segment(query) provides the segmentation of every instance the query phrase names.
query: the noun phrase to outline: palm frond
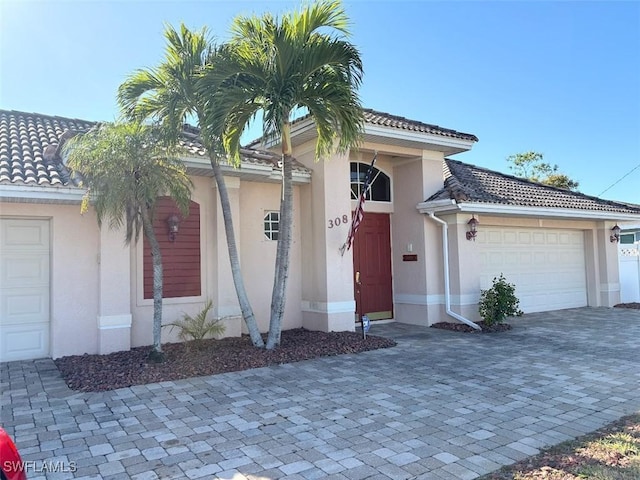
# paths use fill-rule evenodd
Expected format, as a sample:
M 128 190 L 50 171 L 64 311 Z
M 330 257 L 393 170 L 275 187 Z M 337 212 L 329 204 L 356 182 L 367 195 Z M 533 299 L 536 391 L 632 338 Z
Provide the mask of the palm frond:
M 184 215 L 188 213 L 192 185 L 183 163 L 175 156 L 175 150 L 163 143 L 162 138 L 157 129 L 135 123 L 117 124 L 104 123 L 98 128 L 73 138 L 64 146 L 70 169 L 81 176 L 83 186 L 91 192 L 91 197 L 100 224 L 107 220 L 111 228 L 125 227 L 125 239 L 127 243 L 138 240 L 142 225 L 142 210 L 152 213 L 158 197 L 168 195 L 172 197 Z
M 349 20 L 340 0 L 323 0 L 314 3 L 298 12 L 289 15 L 289 21 L 284 24 L 304 35 L 306 40 L 313 33 L 319 29 L 326 28 L 333 29 L 347 36 L 350 34 L 349 29 Z
M 208 97 L 214 94 L 215 90 L 204 92 L 198 87 L 202 69 L 213 57 L 212 52 L 219 52 L 217 47 L 210 38 L 206 26 L 199 30 L 191 31 L 183 24 L 177 29 L 167 24 L 164 31 L 166 43 L 164 61 L 156 68 L 135 71 L 118 89 L 118 101 L 125 117 L 140 122 L 150 120 L 160 127 L 167 142 L 175 146 L 182 133 L 183 125 L 194 116 L 200 125 L 203 143 L 208 150 L 217 151 L 220 144 L 219 136 L 224 126 L 205 125 L 203 121 L 205 119 L 204 110 Z
M 316 150 L 317 158 L 327 155 L 336 147 L 342 152 L 360 142 L 364 123 L 361 103 L 357 91 L 363 79 L 363 65 L 358 49 L 343 38 L 349 35 L 349 21 L 341 2 L 337 0 L 321 0 L 292 13 L 286 14 L 280 19 L 268 14 L 262 16 L 238 17 L 233 22 L 232 39 L 229 45 L 230 61 L 209 69 L 207 75 L 225 98 L 211 102 L 219 111 L 210 114 L 218 121 L 225 121 L 223 139 L 226 149 L 235 148 L 241 133 L 258 106 L 263 115 L 263 136 L 270 137 L 282 134 L 282 126 L 291 121 L 291 113 L 305 107 L 315 122 L 318 135 Z M 251 106 L 251 115 L 247 114 L 247 105 Z

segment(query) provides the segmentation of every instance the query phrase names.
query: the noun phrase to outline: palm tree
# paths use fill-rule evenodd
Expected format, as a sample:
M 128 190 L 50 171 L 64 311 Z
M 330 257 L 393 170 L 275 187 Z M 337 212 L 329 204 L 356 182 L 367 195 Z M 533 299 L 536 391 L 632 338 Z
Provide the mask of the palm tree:
M 207 123 L 206 109 L 215 87 L 207 91 L 197 92 L 196 85 L 198 81 L 197 72 L 207 63 L 214 63 L 222 50 L 209 42 L 206 28 L 192 32 L 182 23 L 179 34 L 173 27 L 166 25 L 164 34 L 167 42 L 164 62 L 155 68 L 137 70 L 118 89 L 118 101 L 125 116 L 140 121 L 152 119 L 159 123 L 173 143 L 177 141 L 183 129 L 183 124 L 192 116 L 196 117 L 201 130 L 201 139 L 208 153 L 219 195 L 222 210 L 232 275 L 243 318 L 254 346 L 263 347 L 264 343 L 245 289 L 234 232 L 230 200 L 219 161 L 221 147 L 216 124 Z M 239 156 L 235 160 L 239 164 Z
M 156 130 L 137 124 L 103 124 L 71 139 L 64 147 L 69 168 L 78 173 L 87 191 L 81 208 L 85 212 L 91 199 L 96 211 L 98 223 L 102 227 L 103 220 L 107 219 L 111 228 L 125 227 L 125 243 L 138 242 L 140 230 L 149 241 L 153 259 L 153 348 L 149 359 L 163 362 L 161 342 L 163 274 L 161 253 L 153 226 L 155 205 L 158 197 L 167 194 L 173 199 L 184 216 L 188 214 L 192 184 L 181 161 L 175 157 L 169 149 L 165 148 Z
M 264 138 L 279 140 L 282 148 L 283 193 L 280 210 L 280 221 L 271 309 L 271 316 L 267 348 L 271 349 L 280 344 L 281 324 L 285 306 L 285 295 L 289 266 L 293 210 L 291 123 L 296 113 L 307 112 L 315 122 L 317 134 L 316 153 L 317 160 L 336 150 L 345 152 L 359 141 L 363 127 L 363 112 L 357 89 L 361 83 L 363 71 L 358 49 L 344 39 L 349 36 L 347 16 L 339 0 L 322 0 L 279 18 L 266 14 L 262 16 L 238 17 L 233 21 L 232 34 L 225 57 L 209 66 L 199 87 L 204 93 L 216 88 L 212 107 L 207 110 L 207 121 L 212 124 L 224 124 L 222 137 L 225 148 L 233 158 L 240 158 L 240 138 L 246 126 L 258 113 L 262 113 Z

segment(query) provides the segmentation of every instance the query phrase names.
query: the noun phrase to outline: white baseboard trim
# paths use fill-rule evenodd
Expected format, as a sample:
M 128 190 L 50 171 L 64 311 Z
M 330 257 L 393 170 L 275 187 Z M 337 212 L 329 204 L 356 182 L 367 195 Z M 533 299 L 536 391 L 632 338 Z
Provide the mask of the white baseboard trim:
M 445 298 L 443 294 L 429 295 L 401 294 L 396 294 L 394 297 L 394 304 L 419 305 L 424 306 L 441 305 L 445 305 Z M 452 306 L 459 306 L 474 305 L 478 303 L 479 299 L 479 294 L 467 294 L 465 295 L 451 295 L 450 300 Z
M 305 312 L 329 314 L 344 313 L 355 313 L 355 301 L 331 302 L 320 302 L 302 301 L 302 311 Z
M 613 293 L 620 292 L 620 283 L 601 283 L 600 286 L 600 291 L 604 293 Z
M 98 324 L 98 328 L 103 330 L 107 329 L 126 328 L 131 328 L 132 322 L 132 314 L 120 314 L 122 315 L 98 316 L 97 318 Z

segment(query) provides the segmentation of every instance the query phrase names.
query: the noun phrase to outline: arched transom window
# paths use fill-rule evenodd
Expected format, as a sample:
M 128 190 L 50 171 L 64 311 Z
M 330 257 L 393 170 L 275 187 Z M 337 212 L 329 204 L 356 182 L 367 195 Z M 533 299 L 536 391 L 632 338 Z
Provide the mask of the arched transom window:
M 374 167 L 372 173 L 372 179 L 369 187 L 365 195 L 366 200 L 386 202 L 390 202 L 390 178 L 384 173 Z M 357 200 L 363 189 L 367 171 L 370 167 L 368 163 L 350 162 L 351 200 Z

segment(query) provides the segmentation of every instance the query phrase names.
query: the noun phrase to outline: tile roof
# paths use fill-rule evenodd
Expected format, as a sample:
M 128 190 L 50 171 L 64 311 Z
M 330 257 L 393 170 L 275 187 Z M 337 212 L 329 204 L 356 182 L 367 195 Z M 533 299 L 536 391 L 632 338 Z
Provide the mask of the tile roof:
M 451 129 L 443 128 L 439 126 L 405 118 L 405 117 L 398 116 L 370 109 L 364 109 L 364 114 L 365 122 L 369 124 L 391 127 L 406 130 L 437 135 L 471 141 L 477 142 L 478 138 L 474 135 L 460 132 Z
M 477 142 L 478 138 L 472 134 L 464 133 L 451 129 L 444 128 L 439 126 L 405 118 L 405 117 L 390 114 L 366 108 L 363 110 L 365 123 L 368 124 L 389 127 L 416 132 L 432 134 L 447 137 Z M 291 124 L 296 124 L 304 121 L 310 118 L 309 113 L 303 116 L 294 120 Z M 261 136 L 248 144 L 249 148 L 258 145 L 263 141 Z
M 25 184 L 45 186 L 64 186 L 74 184 L 59 154 L 61 142 L 70 137 L 70 133 L 87 131 L 98 123 L 96 122 L 25 112 L 0 110 L 0 184 Z M 181 146 L 189 156 L 208 158 L 206 150 L 199 139 L 199 129 L 185 124 L 185 131 L 179 142 Z M 241 149 L 242 159 L 244 164 L 277 166 L 280 156 L 272 153 L 251 149 Z M 296 162 L 294 169 L 306 173 L 310 171 Z
M 11 111 L 0 110 L 0 183 L 12 183 L 59 186 L 69 184 L 69 173 L 58 158 L 58 147 L 60 138 L 67 131 L 84 131 L 92 127 L 96 123 L 75 119 Z
M 185 124 L 183 134 L 179 144 L 193 157 L 208 157 L 206 150 L 200 139 L 200 128 L 191 125 Z M 240 152 L 243 163 L 250 163 L 253 165 L 268 165 L 270 166 L 277 165 L 281 158 L 279 154 L 272 152 L 255 148 L 249 148 L 241 147 Z M 293 172 L 309 173 L 311 171 L 295 160 L 293 162 Z M 226 164 L 224 161 L 222 164 Z
M 444 171 L 444 187 L 425 201 L 454 199 L 457 203 L 467 202 L 543 208 L 559 208 L 617 213 L 640 214 L 640 207 L 590 196 L 580 193 L 549 186 L 446 158 L 443 165 Z

